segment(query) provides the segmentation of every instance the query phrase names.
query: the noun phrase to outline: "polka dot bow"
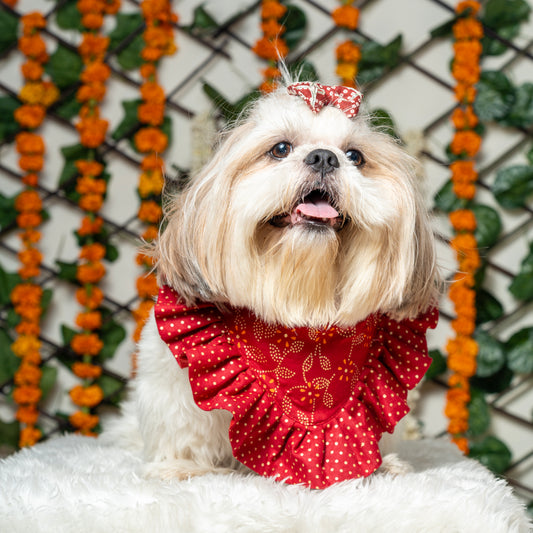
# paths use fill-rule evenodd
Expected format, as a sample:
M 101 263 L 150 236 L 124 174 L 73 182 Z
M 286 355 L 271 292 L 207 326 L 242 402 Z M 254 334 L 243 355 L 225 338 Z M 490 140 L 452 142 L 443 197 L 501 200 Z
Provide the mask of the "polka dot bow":
M 288 85 L 287 90 L 290 95 L 298 96 L 302 98 L 314 113 L 318 113 L 325 105 L 330 105 L 338 108 L 349 118 L 355 117 L 358 113 L 362 97 L 360 92 L 352 88 L 341 86 L 328 86 L 312 82 L 300 82 Z

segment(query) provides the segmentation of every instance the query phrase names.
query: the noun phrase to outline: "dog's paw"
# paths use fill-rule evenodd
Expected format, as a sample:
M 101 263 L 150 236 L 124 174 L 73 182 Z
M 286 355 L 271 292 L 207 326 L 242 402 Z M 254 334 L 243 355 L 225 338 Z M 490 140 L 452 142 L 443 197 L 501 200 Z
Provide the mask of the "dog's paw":
M 169 460 L 153 462 L 148 463 L 143 467 L 142 472 L 145 477 L 168 480 L 174 479 L 185 480 L 197 476 L 201 476 L 209 473 L 222 474 L 236 473 L 234 469 L 225 467 L 205 466 L 201 465 L 189 460 L 177 459 Z
M 393 476 L 404 475 L 413 472 L 413 468 L 407 461 L 400 459 L 398 455 L 394 453 L 391 453 L 384 456 L 382 464 L 377 472 L 385 473 Z

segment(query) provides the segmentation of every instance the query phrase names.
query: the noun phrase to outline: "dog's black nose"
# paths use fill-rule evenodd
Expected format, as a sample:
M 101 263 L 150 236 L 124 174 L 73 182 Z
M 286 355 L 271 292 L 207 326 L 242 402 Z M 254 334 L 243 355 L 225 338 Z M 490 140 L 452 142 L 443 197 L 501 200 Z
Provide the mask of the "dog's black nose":
M 339 168 L 339 162 L 337 156 L 332 151 L 325 149 L 316 149 L 312 151 L 305 157 L 304 162 L 317 172 L 319 172 L 323 175 L 333 171 L 335 168 Z

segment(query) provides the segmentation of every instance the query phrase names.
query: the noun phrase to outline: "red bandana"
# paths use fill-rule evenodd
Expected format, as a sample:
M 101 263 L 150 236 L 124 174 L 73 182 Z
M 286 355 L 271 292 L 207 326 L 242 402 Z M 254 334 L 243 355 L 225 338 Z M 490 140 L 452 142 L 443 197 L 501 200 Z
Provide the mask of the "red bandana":
M 313 82 L 300 82 L 288 85 L 287 90 L 290 95 L 298 96 L 302 98 L 314 113 L 318 113 L 325 105 L 330 105 L 338 108 L 349 118 L 355 117 L 358 113 L 362 97 L 360 92 L 352 88 L 341 86 L 328 86 Z
M 277 477 L 289 483 L 303 483 L 312 488 L 323 488 L 342 480 L 368 476 L 382 464 L 377 442 L 384 431 L 391 432 L 396 424 L 408 411 L 406 401 L 407 391 L 420 381 L 430 364 L 425 337 L 426 328 L 436 326 L 437 314 L 435 308 L 414 320 L 394 321 L 385 316 L 372 315 L 351 328 L 332 327 L 326 330 L 307 328 L 286 328 L 265 323 L 246 310 L 236 309 L 223 314 L 211 303 L 201 303 L 193 307 L 186 307 L 173 289 L 165 285 L 160 291 L 154 312 L 160 336 L 167 344 L 180 366 L 189 368 L 189 378 L 195 402 L 202 410 L 225 409 L 233 414 L 229 435 L 235 457 L 258 474 Z

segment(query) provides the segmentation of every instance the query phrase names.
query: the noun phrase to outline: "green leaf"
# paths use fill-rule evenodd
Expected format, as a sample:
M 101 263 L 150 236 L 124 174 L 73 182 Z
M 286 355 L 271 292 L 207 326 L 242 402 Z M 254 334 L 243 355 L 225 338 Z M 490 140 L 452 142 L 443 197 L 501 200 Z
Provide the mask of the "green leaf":
M 55 262 L 59 269 L 58 273 L 57 275 L 59 279 L 65 280 L 71 282 L 76 282 L 77 266 L 77 262 L 65 262 L 57 260 Z
M 56 21 L 58 26 L 62 29 L 82 31 L 85 30 L 81 22 L 82 17 L 80 12 L 77 7 L 77 0 L 68 0 L 64 3 L 61 3 L 56 12 Z
M 496 56 L 504 54 L 508 49 L 506 43 L 494 38 L 484 36 L 481 41 L 482 45 L 482 55 L 487 56 Z M 503 39 L 509 41 L 511 41 L 520 34 L 520 24 L 514 24 L 503 27 L 496 30 L 497 35 Z
M 522 374 L 528 374 L 533 372 L 533 327 L 529 327 L 521 330 L 514 334 L 505 344 L 505 348 L 507 353 L 508 367 L 514 372 Z
M 41 299 L 42 316 L 44 316 L 46 313 L 48 309 L 52 299 L 53 295 L 53 291 L 50 289 L 44 289 L 43 292 Z
M 186 28 L 189 31 L 195 35 L 203 36 L 208 35 L 212 33 L 217 29 L 219 25 L 213 18 L 206 10 L 203 4 L 201 4 L 194 9 L 193 14 L 193 20 L 191 25 Z
M 238 112 L 233 104 L 232 104 L 216 89 L 208 83 L 203 83 L 203 91 L 213 103 L 215 106 L 221 113 L 223 117 L 226 122 L 233 122 L 238 116 Z
M 7 197 L 0 193 L 0 230 L 4 229 L 6 228 L 14 223 L 18 214 L 15 208 L 15 200 L 16 196 L 11 197 Z
M 13 137 L 21 129 L 19 124 L 14 118 L 14 112 L 21 104 L 17 99 L 11 96 L 0 97 L 0 115 L 2 119 L 0 122 L 0 142 L 4 142 Z
M 132 34 L 139 32 L 144 26 L 143 16 L 139 13 L 125 14 L 119 12 L 116 16 L 116 28 L 109 34 L 110 40 L 110 45 L 109 49 L 113 50 L 122 43 L 125 39 L 130 38 Z M 121 49 L 116 56 L 119 63 L 125 70 L 129 70 L 139 68 L 143 63 L 141 53 L 145 45 L 145 42 L 141 33 L 138 33 L 125 48 Z
M 526 156 L 530 165 L 533 165 L 533 148 L 532 146 L 528 152 L 527 152 Z
M 307 27 L 307 18 L 303 10 L 294 5 L 290 4 L 286 5 L 287 9 L 285 16 L 279 22 L 284 26 L 286 31 L 282 36 L 291 52 L 295 48 L 303 38 Z
M 515 101 L 508 114 L 498 122 L 504 126 L 519 127 L 526 128 L 533 123 L 533 83 L 526 82 L 516 88 L 515 95 Z
M 55 385 L 57 378 L 58 370 L 54 367 L 46 365 L 41 366 L 42 374 L 39 387 L 42 391 L 42 400 L 46 399 L 46 398 Z
M 489 406 L 485 398 L 485 395 L 482 391 L 471 388 L 471 399 L 468 406 L 469 414 L 469 426 L 468 433 L 472 436 L 480 436 L 487 432 L 490 426 L 491 420 L 491 415 Z
M 18 18 L 5 10 L 0 10 L 0 54 L 17 43 Z
M 127 136 L 131 137 L 140 124 L 137 116 L 139 104 L 143 101 L 137 98 L 137 100 L 127 101 L 122 101 L 122 105 L 124 112 L 123 118 L 111 135 L 113 139 L 117 141 Z
M 488 0 L 484 6 L 482 21 L 492 29 L 496 29 L 515 24 L 527 21 L 531 8 L 526 0 Z
M 100 337 L 104 344 L 104 346 L 98 356 L 99 360 L 102 362 L 113 357 L 117 348 L 126 336 L 126 332 L 123 326 L 114 320 L 105 320 L 100 333 Z
M 22 280 L 17 272 L 13 273 L 7 272 L 0 264 L 0 305 L 6 305 L 10 304 L 10 295 L 15 286 L 21 283 Z
M 75 164 L 76 160 L 81 160 L 90 159 L 92 156 L 92 150 L 87 148 L 80 144 L 76 144 L 61 148 L 62 154 L 65 160 L 65 162 L 59 178 L 58 187 L 62 189 L 67 197 L 74 202 L 78 202 L 80 196 L 76 189 L 77 182 L 76 178 L 79 174 Z
M 373 41 L 368 41 L 363 44 L 361 50 L 361 59 L 358 64 L 358 70 L 357 79 L 359 84 L 364 85 L 369 83 L 380 77 L 385 71 L 394 67 L 400 62 L 400 52 L 403 42 L 402 35 L 399 35 L 386 45 L 381 45 Z
M 498 240 L 502 227 L 501 219 L 497 211 L 487 205 L 475 204 L 470 207 L 475 216 L 477 225 L 476 229 L 474 233 L 479 248 L 487 248 L 493 246 Z
M 0 445 L 1 445 L 16 449 L 18 448 L 20 429 L 20 423 L 16 420 L 12 422 L 7 423 L 0 419 Z
M 477 85 L 477 92 L 474 104 L 474 109 L 481 121 L 488 121 L 501 119 L 507 115 L 515 102 L 515 89 L 507 77 L 502 72 L 496 71 L 485 71 L 481 73 L 480 80 Z
M 446 372 L 447 368 L 446 360 L 442 354 L 439 350 L 430 350 L 429 355 L 432 359 L 431 365 L 425 375 L 425 379 L 429 380 L 441 375 Z
M 499 393 L 507 389 L 510 385 L 515 374 L 506 366 L 505 366 L 490 377 L 482 378 L 475 376 L 471 379 L 471 385 L 487 393 Z
M 0 329 L 0 385 L 1 385 L 12 379 L 20 364 L 20 359 L 15 355 L 10 347 L 13 341 L 6 331 L 4 329 Z
M 78 115 L 82 105 L 76 98 L 75 92 L 69 96 L 55 105 L 53 107 L 54 112 L 60 117 L 66 120 L 70 120 Z
M 476 291 L 476 324 L 478 325 L 495 320 L 501 317 L 504 311 L 501 303 L 491 294 L 483 288 L 478 288 Z
M 108 262 L 112 262 L 116 261 L 119 257 L 120 255 L 119 251 L 117 247 L 109 243 L 106 243 L 106 249 L 105 258 Z
M 502 474 L 510 465 L 512 455 L 508 447 L 500 440 L 493 436 L 488 436 L 482 442 L 471 444 L 469 456 L 477 460 L 496 474 Z
M 476 360 L 477 363 L 476 376 L 482 378 L 490 376 L 499 371 L 505 364 L 505 354 L 503 344 L 486 332 L 478 329 L 474 335 L 474 338 L 478 344 L 479 350 Z
M 66 346 L 70 346 L 70 344 L 73 338 L 77 333 L 77 331 L 65 325 L 61 325 L 61 332 L 63 343 Z
M 497 172 L 495 181 L 492 187 L 492 191 L 497 201 L 502 207 L 510 209 L 519 208 L 524 206 L 528 198 L 533 192 L 533 166 L 515 165 L 501 169 Z
M 510 291 L 517 300 L 528 300 L 533 299 L 533 243 L 531 243 L 529 252 L 522 262 L 520 272 L 515 277 L 509 287 Z
M 434 198 L 435 206 L 443 212 L 448 213 L 460 209 L 464 209 L 468 205 L 468 201 L 464 199 L 459 199 L 453 191 L 453 182 L 449 179 L 445 184 L 436 194 Z
M 303 60 L 295 63 L 291 63 L 288 67 L 289 72 L 292 78 L 301 81 L 318 81 L 319 77 L 317 72 L 313 64 L 307 60 Z
M 113 397 L 124 390 L 125 384 L 120 380 L 106 374 L 102 374 L 96 381 L 96 382 L 102 389 L 105 398 L 113 403 Z
M 81 58 L 76 52 L 65 47 L 59 44 L 55 52 L 51 55 L 49 60 L 45 65 L 45 70 L 50 76 L 60 90 L 74 84 L 78 81 L 83 68 L 83 62 Z
M 454 18 L 446 22 L 430 31 L 431 38 L 450 37 L 453 33 L 453 27 L 456 21 L 457 21 L 457 17 Z

